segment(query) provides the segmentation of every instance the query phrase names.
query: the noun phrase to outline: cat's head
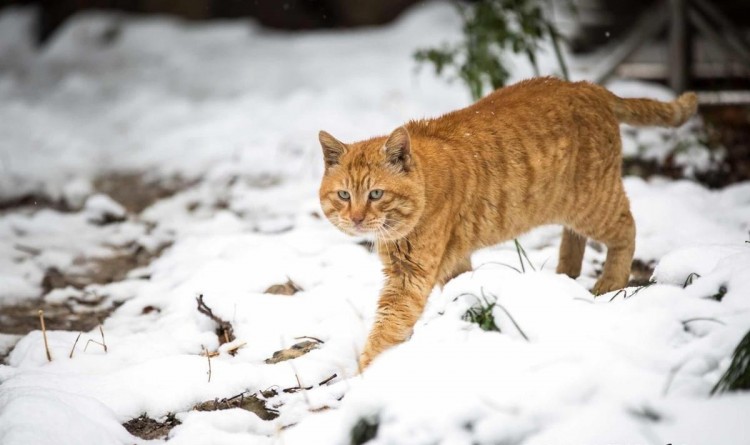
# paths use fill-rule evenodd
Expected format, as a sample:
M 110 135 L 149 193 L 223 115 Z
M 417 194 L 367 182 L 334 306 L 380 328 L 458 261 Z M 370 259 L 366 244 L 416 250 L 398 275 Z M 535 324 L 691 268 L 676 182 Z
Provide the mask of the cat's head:
M 319 135 L 325 163 L 325 171 L 319 193 L 322 208 L 327 218 L 339 229 L 351 235 L 372 234 L 382 240 L 391 241 L 402 238 L 412 231 L 421 217 L 425 203 L 424 183 L 413 153 L 409 133 L 403 126 L 392 132 L 389 137 L 380 137 L 346 145 L 322 130 Z

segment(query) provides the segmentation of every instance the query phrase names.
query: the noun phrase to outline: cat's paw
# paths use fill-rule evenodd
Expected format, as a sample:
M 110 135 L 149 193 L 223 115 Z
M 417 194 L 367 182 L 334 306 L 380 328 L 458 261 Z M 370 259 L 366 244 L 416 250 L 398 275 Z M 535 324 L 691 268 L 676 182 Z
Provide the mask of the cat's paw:
M 593 295 L 598 296 L 615 290 L 622 289 L 626 283 L 621 283 L 622 280 L 614 279 L 603 276 L 598 279 L 591 291 Z

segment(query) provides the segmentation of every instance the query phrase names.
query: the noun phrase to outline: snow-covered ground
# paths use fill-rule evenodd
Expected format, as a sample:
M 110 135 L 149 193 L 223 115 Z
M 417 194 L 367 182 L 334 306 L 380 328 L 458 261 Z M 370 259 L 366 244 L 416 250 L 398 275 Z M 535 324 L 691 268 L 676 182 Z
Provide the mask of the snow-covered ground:
M 108 350 L 87 340 L 102 341 L 99 329 L 85 332 L 47 331 L 52 362 L 48 362 L 41 330 L 22 336 L 0 335 L 0 353 L 13 348 L 0 370 L 0 444 L 144 444 L 120 425 L 144 413 L 158 420 L 173 412 L 182 423 L 169 433 L 170 444 L 260 443 L 347 444 L 378 427 L 374 443 L 633 444 L 744 444 L 750 435 L 748 394 L 709 396 L 750 319 L 750 182 L 713 192 L 689 181 L 625 179 L 638 229 L 636 259 L 657 263 L 652 286 L 594 298 L 588 291 L 605 256 L 594 244 L 587 250 L 583 276 L 576 280 L 554 274 L 560 228 L 543 227 L 520 239 L 536 269 L 522 273 L 513 243 L 479 251 L 473 258 L 474 270 L 435 290 L 411 340 L 385 354 L 360 376 L 355 361 L 370 326 L 382 277 L 376 255 L 322 219 L 316 197 L 322 166 L 316 134 L 322 128 L 347 141 L 385 133 L 407 119 L 438 114 L 469 103 L 463 87 L 436 79 L 428 68 L 415 73 L 412 51 L 459 36 L 459 21 L 449 4 L 420 5 L 389 27 L 343 32 L 280 33 L 239 21 L 190 25 L 168 18 L 131 18 L 110 14 L 86 14 L 71 20 L 42 52 L 29 44 L 30 11 L 9 9 L 0 15 L 0 199 L 7 200 L 33 195 L 64 203 L 72 212 L 26 207 L 0 213 L 0 306 L 42 297 L 42 278 L 50 268 L 84 274 L 91 260 L 136 247 L 152 251 L 172 242 L 158 259 L 115 283 L 53 290 L 43 296 L 47 303 L 81 302 L 93 294 L 118 307 L 102 324 Z M 94 190 L 97 177 L 136 172 L 158 182 L 180 177 L 190 185 L 134 216 Z M 693 131 L 624 129 L 626 153 L 659 157 L 678 141 L 687 142 L 686 159 L 701 162 Z M 207 412 L 190 410 L 201 401 L 262 392 L 268 407 L 278 409 L 279 417 L 268 421 L 242 409 Z M 294 360 L 265 364 L 274 352 L 297 344 L 304 336 L 320 340 L 318 348 Z M 463 318 L 468 309 L 496 301 L 492 313 L 501 332 L 485 331 Z M 220 345 L 215 323 L 195 308 L 199 294 L 218 317 L 232 323 L 236 340 Z M 651 85 L 617 82 L 608 86 L 622 95 L 670 98 L 672 93 Z M 303 289 L 292 296 L 266 294 L 265 288 L 291 279 Z M 514 80 L 528 76 L 531 69 L 515 58 Z M 543 58 L 542 66 L 551 69 L 554 58 Z

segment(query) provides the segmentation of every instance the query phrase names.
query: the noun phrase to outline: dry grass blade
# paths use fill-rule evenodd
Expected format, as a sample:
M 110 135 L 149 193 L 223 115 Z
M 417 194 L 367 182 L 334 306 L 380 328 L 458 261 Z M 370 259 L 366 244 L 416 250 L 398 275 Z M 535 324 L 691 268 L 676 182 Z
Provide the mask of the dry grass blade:
M 287 281 L 285 283 L 272 285 L 263 292 L 269 294 L 281 295 L 285 295 L 290 296 L 295 294 L 304 289 L 287 277 Z
M 70 352 L 69 357 L 71 359 L 73 358 L 74 352 L 77 344 L 82 334 L 82 332 L 81 330 L 76 338 Z
M 207 349 L 206 350 L 205 346 L 201 345 L 208 362 L 208 369 L 207 373 L 208 377 L 208 381 L 210 384 L 212 374 L 211 361 L 211 355 Z
M 294 359 L 308 353 L 313 350 L 319 347 L 320 343 L 315 341 L 304 341 L 293 345 L 289 348 L 274 352 L 273 356 L 265 360 L 265 364 L 273 364 L 288 360 Z
M 51 362 L 52 360 L 51 353 L 49 349 L 45 323 L 44 318 L 44 310 L 39 309 L 38 313 L 40 321 L 41 327 L 45 348 L 46 356 L 48 361 Z
M 245 346 L 248 342 L 242 342 L 238 344 L 233 346 L 232 347 L 227 349 L 227 353 L 232 356 L 235 356 L 238 352 L 238 350 Z M 218 352 L 215 354 L 218 355 Z
M 101 344 L 103 347 L 105 353 L 109 352 L 108 351 L 108 348 L 106 344 L 105 338 L 102 325 L 100 323 L 99 328 L 100 334 L 102 339 L 102 343 Z

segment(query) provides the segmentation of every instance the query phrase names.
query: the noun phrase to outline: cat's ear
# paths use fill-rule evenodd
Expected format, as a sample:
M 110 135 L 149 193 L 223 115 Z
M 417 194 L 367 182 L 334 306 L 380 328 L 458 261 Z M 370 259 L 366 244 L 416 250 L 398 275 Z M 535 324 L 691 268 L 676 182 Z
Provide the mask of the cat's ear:
M 383 149 L 385 153 L 387 162 L 403 171 L 408 171 L 412 168 L 411 143 L 409 134 L 405 127 L 402 126 L 394 130 L 390 135 L 384 145 Z
M 319 131 L 319 140 L 323 151 L 323 155 L 326 169 L 338 164 L 342 155 L 344 154 L 347 149 L 346 145 L 325 131 Z

